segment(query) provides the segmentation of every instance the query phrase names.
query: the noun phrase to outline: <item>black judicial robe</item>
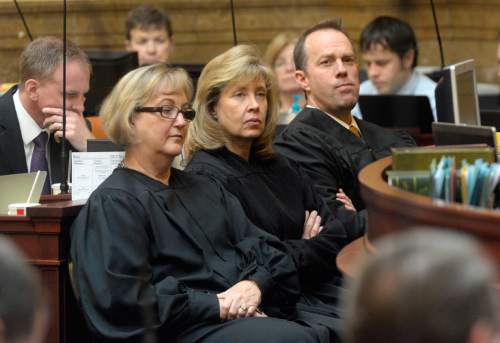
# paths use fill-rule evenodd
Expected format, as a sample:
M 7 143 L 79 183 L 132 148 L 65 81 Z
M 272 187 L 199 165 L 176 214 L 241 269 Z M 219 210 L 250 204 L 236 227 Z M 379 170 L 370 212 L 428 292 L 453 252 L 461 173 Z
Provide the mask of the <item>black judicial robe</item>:
M 316 192 L 306 176 L 288 160 L 278 154 L 275 158 L 264 160 L 252 157 L 248 162 L 224 148 L 210 150 L 202 150 L 195 153 L 185 170 L 191 172 L 206 175 L 222 183 L 226 189 L 235 195 L 241 203 L 249 219 L 257 226 L 281 239 L 298 267 L 303 291 L 297 303 L 297 316 L 308 323 L 314 323 L 328 328 L 332 340 L 336 339 L 340 326 L 337 302 L 342 279 L 336 264 L 336 257 L 341 248 L 363 230 L 365 224 L 357 222 L 359 218 L 354 212 L 343 209 L 344 218 L 342 222 L 335 218 L 324 201 Z M 316 237 L 306 240 L 302 238 L 305 210 L 317 210 L 322 218 L 323 230 Z
M 246 217 L 238 201 L 229 193 L 209 179 L 172 169 L 169 187 L 131 169 L 118 168 L 91 196 L 71 227 L 71 256 L 75 266 L 75 277 L 80 293 L 80 300 L 89 325 L 102 336 L 122 341 L 139 341 L 147 326 L 155 328 L 161 341 L 176 341 L 184 332 L 195 331 L 188 339 L 194 341 L 213 329 L 214 324 L 221 325 L 219 317 L 219 306 L 216 295 L 242 280 L 255 280 L 262 291 L 262 309 L 269 315 L 291 315 L 291 310 L 300 292 L 299 282 L 294 263 L 284 252 L 279 241 L 252 225 Z M 244 319 L 225 323 L 238 323 Z M 253 328 L 258 331 L 258 321 Z M 204 324 L 213 326 L 208 330 Z
M 325 113 L 315 108 L 305 107 L 280 134 L 274 141 L 276 150 L 291 160 L 296 162 L 315 184 L 316 188 L 334 212 L 341 204 L 336 199 L 337 188 L 342 188 L 352 201 L 358 211 L 363 210 L 365 206 L 360 194 L 360 187 L 357 177 L 360 170 L 371 162 L 390 155 L 392 147 L 407 147 L 414 146 L 415 142 L 406 132 L 389 130 L 360 119 L 356 119 L 362 135 L 362 139 L 358 138 L 345 128 Z
M 225 148 L 197 151 L 184 171 L 209 176 L 222 183 L 227 190 L 236 196 L 241 203 L 249 219 L 258 227 L 276 236 L 283 241 L 298 267 L 304 287 L 326 279 L 337 273 L 336 260 L 337 254 L 343 246 L 363 232 L 364 224 L 352 211 L 344 210 L 345 219 L 344 224 L 335 218 L 323 200 L 316 192 L 306 176 L 302 174 L 300 170 L 284 157 L 277 154 L 275 158 L 267 159 L 252 158 L 248 162 Z M 323 229 L 319 235 L 309 240 L 301 239 L 306 211 L 317 210 L 322 218 Z

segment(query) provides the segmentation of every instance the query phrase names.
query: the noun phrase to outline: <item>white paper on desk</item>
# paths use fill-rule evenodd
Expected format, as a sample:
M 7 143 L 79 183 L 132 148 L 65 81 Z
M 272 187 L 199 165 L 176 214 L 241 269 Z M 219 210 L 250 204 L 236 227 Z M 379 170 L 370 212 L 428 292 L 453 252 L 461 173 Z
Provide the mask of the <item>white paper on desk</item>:
M 107 178 L 123 159 L 125 154 L 122 150 L 115 152 L 72 152 L 72 200 L 87 199 L 94 190 Z

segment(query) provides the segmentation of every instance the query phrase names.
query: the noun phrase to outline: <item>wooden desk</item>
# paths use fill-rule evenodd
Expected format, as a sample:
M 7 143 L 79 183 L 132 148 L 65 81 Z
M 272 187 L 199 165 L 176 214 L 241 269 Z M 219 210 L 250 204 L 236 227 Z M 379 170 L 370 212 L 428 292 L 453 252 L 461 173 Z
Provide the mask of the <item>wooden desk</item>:
M 75 325 L 81 327 L 82 323 L 71 323 L 74 314 L 80 313 L 75 307 L 75 303 L 72 299 L 72 295 L 68 275 L 67 261 L 69 249 L 69 227 L 85 202 L 58 201 L 62 199 L 68 199 L 68 195 L 52 197 L 43 197 L 42 201 L 50 201 L 37 207 L 27 208 L 27 217 L 7 216 L 0 216 L 0 233 L 6 235 L 22 249 L 31 263 L 37 267 L 41 274 L 42 281 L 49 294 L 50 300 L 51 321 L 47 341 L 48 343 L 71 342 L 78 341 L 69 335 L 75 332 L 70 332 L 69 327 Z
M 372 254 L 376 253 L 374 247 L 368 240 L 366 235 L 362 237 L 355 240 L 349 244 L 344 247 L 337 256 L 336 261 L 337 266 L 344 276 L 351 277 L 355 277 L 357 274 L 359 269 L 364 262 L 369 259 Z
M 390 186 L 386 181 L 384 173 L 386 169 L 390 168 L 392 161 L 391 156 L 372 163 L 364 168 L 358 176 L 361 187 L 361 193 L 365 203 L 368 214 L 368 237 L 370 241 L 388 233 L 402 231 L 414 226 L 434 226 L 462 231 L 473 236 L 481 242 L 494 258 L 500 271 L 500 211 L 477 209 L 454 203 L 446 203 L 423 196 L 404 191 L 398 188 Z

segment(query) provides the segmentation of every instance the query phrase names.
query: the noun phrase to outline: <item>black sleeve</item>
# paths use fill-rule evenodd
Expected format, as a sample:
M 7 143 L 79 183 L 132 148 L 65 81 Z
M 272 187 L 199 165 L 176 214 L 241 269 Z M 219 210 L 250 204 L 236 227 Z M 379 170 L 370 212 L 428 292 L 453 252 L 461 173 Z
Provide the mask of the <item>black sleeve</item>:
M 354 212 L 346 209 L 345 206 L 340 206 L 337 210 L 335 214 L 337 218 L 346 228 L 348 235 L 348 241 L 350 242 L 362 236 L 366 233 L 368 225 L 367 218 L 367 213 L 366 209 Z
M 394 130 L 384 129 L 378 128 L 378 131 L 376 131 L 372 141 L 371 148 L 374 154 L 375 159 L 377 160 L 391 155 L 391 149 L 398 147 L 412 147 L 416 146 L 414 139 L 404 130 Z M 371 133 L 375 132 L 372 128 Z
M 342 147 L 328 146 L 327 140 L 308 130 L 288 129 L 274 143 L 277 150 L 278 151 L 300 167 L 314 184 L 315 188 L 333 212 L 343 205 L 335 198 L 339 187 L 343 184 L 343 180 L 356 179 L 351 167 L 348 159 L 344 157 L 345 151 Z M 351 174 L 346 177 L 345 173 Z
M 213 182 L 217 184 L 222 195 L 223 202 L 228 214 L 231 228 L 230 232 L 234 235 L 231 238 L 234 243 L 237 250 L 242 254 L 243 258 L 241 265 L 241 280 L 254 280 L 258 285 L 262 292 L 263 304 L 285 305 L 294 304 L 301 292 L 297 268 L 292 259 L 286 252 L 287 249 L 279 239 L 272 235 L 257 227 L 247 218 L 243 209 L 239 201 L 231 193 L 227 191 L 214 180 Z
M 395 130 L 394 132 L 398 140 L 397 145 L 397 146 L 402 147 L 412 147 L 416 146 L 416 143 L 412 136 L 406 131 L 404 130 Z
M 289 251 L 299 268 L 302 282 L 318 281 L 323 279 L 327 279 L 333 274 L 337 273 L 336 258 L 340 250 L 349 242 L 350 236 L 348 232 L 351 228 L 345 225 L 334 216 L 325 202 L 305 175 L 297 168 L 298 175 L 302 175 L 302 191 L 306 208 L 309 211 L 316 210 L 321 217 L 323 229 L 318 235 L 310 239 L 297 239 L 285 241 Z
M 144 331 L 145 309 L 150 309 L 153 328 L 172 332 L 176 332 L 205 320 L 219 320 L 219 307 L 216 295 L 198 291 L 189 288 L 172 276 L 167 276 L 153 284 L 150 257 L 151 236 L 148 232 L 149 228 L 149 214 L 137 199 L 123 192 L 102 192 L 93 194 L 73 224 L 71 254 L 75 266 L 76 278 L 80 292 L 80 301 L 91 327 L 101 335 L 111 339 L 122 339 L 126 341 L 138 341 Z
M 333 212 L 319 192 L 310 178 L 302 169 L 295 165 L 295 161 L 289 161 L 290 165 L 297 171 L 301 180 L 303 180 L 303 184 L 305 189 L 304 193 L 306 198 L 305 201 L 311 209 L 312 208 L 319 209 L 320 216 L 327 222 L 329 221 L 325 219 L 335 218 L 334 217 L 340 221 L 344 227 L 347 235 L 347 243 L 348 243 L 362 236 L 366 232 L 367 226 L 367 215 L 366 210 L 356 211 L 347 210 L 343 204 L 337 207 L 335 212 Z

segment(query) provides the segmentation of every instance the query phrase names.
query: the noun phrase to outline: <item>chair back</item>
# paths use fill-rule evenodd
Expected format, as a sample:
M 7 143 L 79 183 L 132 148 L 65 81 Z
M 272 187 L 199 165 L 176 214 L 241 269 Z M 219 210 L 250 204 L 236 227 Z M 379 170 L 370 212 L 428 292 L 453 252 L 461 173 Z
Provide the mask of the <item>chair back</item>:
M 102 139 L 107 139 L 108 137 L 107 135 L 102 128 L 101 121 L 99 116 L 90 116 L 85 118 L 91 122 L 92 128 L 92 132 L 95 137 L 95 138 Z

